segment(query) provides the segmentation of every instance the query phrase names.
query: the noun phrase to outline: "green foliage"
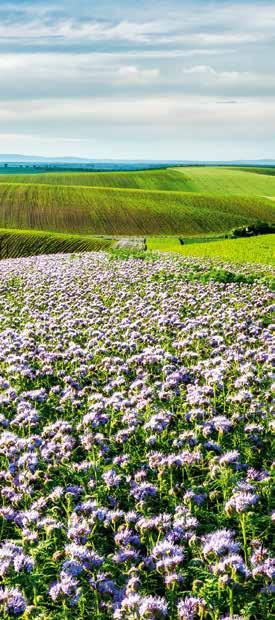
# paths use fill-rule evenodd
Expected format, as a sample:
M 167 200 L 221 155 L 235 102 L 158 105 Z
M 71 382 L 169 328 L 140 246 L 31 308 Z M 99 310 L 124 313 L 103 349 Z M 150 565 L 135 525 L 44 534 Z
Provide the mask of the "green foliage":
M 257 279 L 257 275 L 248 275 L 240 273 L 236 273 L 225 269 L 219 268 L 214 268 L 207 271 L 200 275 L 196 273 L 194 278 L 191 277 L 191 279 L 198 279 L 204 283 L 211 281 L 219 282 L 225 284 L 232 283 L 253 284 Z
M 275 232 L 275 226 L 269 224 L 269 223 L 264 222 L 260 222 L 257 224 L 253 224 L 233 230 L 232 234 L 233 238 L 238 237 L 249 237 L 259 235 L 267 234 L 271 234 Z
M 200 266 L 193 265 L 193 269 L 190 269 L 187 274 L 184 275 L 176 273 L 167 273 L 163 271 L 159 271 L 153 278 L 154 281 L 159 282 L 166 282 L 183 280 L 198 281 L 205 283 L 212 281 L 227 284 L 231 283 L 252 284 L 260 277 L 256 274 L 243 274 L 245 273 L 231 271 L 224 268 L 215 268 L 207 269 Z
M 147 252 L 143 250 L 139 250 L 128 248 L 111 248 L 110 254 L 110 258 L 113 259 L 117 259 L 128 260 L 133 258 L 143 260 L 147 260 L 151 255 L 147 253 Z

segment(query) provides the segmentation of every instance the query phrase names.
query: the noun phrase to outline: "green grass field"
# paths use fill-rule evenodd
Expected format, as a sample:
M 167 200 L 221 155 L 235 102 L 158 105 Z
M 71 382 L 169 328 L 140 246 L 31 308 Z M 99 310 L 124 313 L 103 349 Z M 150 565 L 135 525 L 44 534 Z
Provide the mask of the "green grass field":
M 10 229 L 2 243 L 4 256 L 12 256 L 46 252 L 79 251 L 107 247 L 107 241 L 101 239 L 98 246 L 94 236 L 108 236 L 182 236 L 189 245 L 198 237 L 206 242 L 212 237 L 222 237 L 236 227 L 263 221 L 275 224 L 275 176 L 270 168 L 264 175 L 260 169 L 239 169 L 211 167 L 187 167 L 183 168 L 129 172 L 51 172 L 32 174 L 0 174 L 0 229 Z M 157 238 L 156 245 L 165 251 L 176 242 Z M 38 231 L 46 233 L 42 239 Z M 14 236 L 9 232 L 14 228 Z M 183 245 L 183 253 L 187 251 Z
M 246 263 L 259 263 L 267 265 L 275 265 L 274 255 L 275 243 L 275 235 L 263 235 L 257 237 L 234 239 L 226 239 L 200 243 L 200 242 L 188 244 L 182 246 L 177 237 L 157 238 L 158 237 L 146 238 L 148 250 L 156 250 L 168 252 L 177 252 L 184 256 L 219 259 L 233 262 Z
M 275 176 L 275 166 L 273 167 L 265 167 L 245 166 L 238 166 L 238 170 L 253 173 L 264 175 L 268 175 Z M 236 170 L 236 167 L 229 167 L 228 165 L 227 169 Z
M 97 238 L 73 235 L 60 234 L 31 230 L 0 229 L 0 259 L 14 257 L 44 254 L 79 252 L 105 250 L 110 248 L 113 243 L 111 239 Z
M 123 189 L 96 189 L 75 186 L 23 184 L 0 184 L 0 228 L 32 229 L 67 233 L 101 235 L 149 235 L 164 234 L 201 235 L 226 232 L 234 227 L 262 220 L 275 222 L 275 211 L 273 202 L 263 198 L 251 197 L 220 196 L 180 192 L 131 190 Z
M 127 172 L 57 172 L 30 174 L 13 174 L 9 175 L 5 174 L 0 175 L 0 183 L 25 183 L 74 186 L 101 187 L 133 189 L 187 191 L 192 191 L 192 187 L 186 180 L 181 173 L 173 169 L 164 169 L 160 170 L 151 170 Z
M 179 191 L 231 195 L 275 196 L 275 169 L 245 168 L 201 167 L 186 167 L 170 169 L 124 172 L 57 172 L 30 174 L 0 174 L 0 183 L 41 184 L 75 186 L 104 187 L 152 190 Z
M 177 168 L 177 172 L 182 174 L 194 192 L 205 192 L 214 194 L 231 195 L 249 195 L 275 196 L 275 177 L 270 174 L 259 174 L 258 171 L 253 172 L 249 169 L 238 169 L 207 167 L 195 167 L 191 168 Z
M 215 241 L 226 238 L 223 234 L 222 236 L 215 234 L 217 235 L 211 235 L 205 236 L 201 235 L 184 237 L 180 236 L 151 236 L 146 239 L 146 242 L 149 250 L 158 250 L 169 251 L 176 246 L 181 247 L 180 239 L 182 240 L 184 245 L 188 244 L 188 245 L 196 243 L 208 243 L 212 241 Z

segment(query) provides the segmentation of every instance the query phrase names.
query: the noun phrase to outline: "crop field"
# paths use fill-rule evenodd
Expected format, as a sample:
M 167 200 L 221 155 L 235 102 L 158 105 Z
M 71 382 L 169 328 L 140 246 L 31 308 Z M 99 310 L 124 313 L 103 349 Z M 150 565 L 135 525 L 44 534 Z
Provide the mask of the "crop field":
M 181 169 L 183 175 L 191 185 L 194 192 L 204 192 L 225 195 L 258 195 L 275 196 L 275 177 L 271 174 L 259 174 L 258 169 L 255 173 L 250 170 L 238 169 L 208 167 L 177 168 L 178 174 Z
M 198 237 L 193 243 L 188 242 L 181 245 L 178 237 L 148 237 L 147 242 L 147 246 L 149 250 L 156 250 L 168 252 L 176 252 L 186 256 L 195 256 L 203 258 L 210 258 L 245 263 L 262 263 L 268 265 L 274 265 L 275 261 L 275 235 L 264 235 L 249 238 L 210 240 L 206 240 L 202 243 Z
M 0 259 L 33 255 L 58 253 L 82 252 L 103 250 L 111 247 L 113 241 L 103 238 L 90 237 L 82 235 L 72 235 L 56 233 L 44 232 L 32 230 L 0 229 Z
M 197 235 L 222 233 L 234 227 L 262 220 L 275 223 L 274 202 L 261 197 L 235 196 L 219 196 L 211 194 L 198 194 L 189 192 L 155 191 L 131 189 L 94 188 L 75 186 L 24 184 L 0 184 L 0 228 L 30 229 L 90 235 L 143 235 L 170 234 Z
M 0 175 L 0 183 L 25 183 L 74 186 L 103 187 L 133 189 L 183 191 L 188 191 L 189 187 L 184 176 L 175 170 L 171 169 L 166 169 L 162 170 L 154 170 L 127 172 L 65 172 L 47 173 L 31 175 L 26 174 L 8 175 Z M 190 189 L 192 192 L 192 187 L 190 184 Z
M 157 620 L 219 620 L 223 619 L 264 620 L 271 618 L 271 583 L 274 566 L 271 556 L 271 414 L 272 338 L 271 313 L 272 295 L 260 266 L 251 280 L 249 267 L 231 267 L 231 283 L 210 277 L 208 261 L 171 255 L 148 254 L 148 259 L 123 259 L 101 252 L 84 254 L 34 257 L 2 261 L 0 267 L 1 415 L 0 456 L 1 464 L 0 549 L 1 565 L 0 614 L 4 620 L 14 616 L 27 620 Z
M 275 196 L 275 168 L 266 169 L 256 168 L 239 168 L 208 167 L 199 167 L 170 168 L 161 170 L 152 170 L 129 172 L 54 172 L 38 174 L 0 174 L 0 183 L 56 185 L 102 187 L 133 189 L 176 191 L 226 195 Z
M 264 221 L 275 223 L 274 199 L 275 195 L 275 178 L 272 174 L 272 169 L 267 169 L 265 174 L 260 174 L 258 169 L 238 169 L 207 167 L 184 168 L 122 172 L 50 172 L 31 174 L 0 174 L 0 229 L 7 229 L 7 236 L 1 244 L 0 256 L 4 257 L 55 251 L 85 251 L 107 247 L 107 241 L 96 241 L 95 237 L 125 237 L 182 236 L 189 245 L 197 237 L 204 241 L 209 238 L 222 237 L 236 227 Z M 152 249 L 170 249 L 164 241 L 150 239 L 148 246 Z M 230 244 L 225 244 L 223 257 L 230 258 L 226 251 Z M 58 240 L 52 237 L 52 232 L 64 236 Z M 39 237 L 39 231 L 45 233 L 48 237 Z M 82 241 L 75 236 L 86 236 Z M 63 235 L 74 236 L 70 240 Z M 175 244 L 172 238 L 168 245 Z M 8 232 L 14 228 L 13 236 Z M 18 234 L 24 230 L 24 236 Z
M 126 172 L 55 172 L 31 174 L 1 174 L 0 183 L 23 183 L 82 186 L 156 190 L 202 192 L 235 195 L 275 195 L 275 168 L 237 168 L 209 167 L 189 167 L 169 169 Z
M 223 236 L 216 235 L 212 235 L 206 236 L 201 235 L 184 237 L 174 236 L 149 236 L 147 239 L 148 247 L 150 250 L 154 250 L 173 251 L 175 247 L 180 247 L 185 244 L 204 243 L 226 238 Z

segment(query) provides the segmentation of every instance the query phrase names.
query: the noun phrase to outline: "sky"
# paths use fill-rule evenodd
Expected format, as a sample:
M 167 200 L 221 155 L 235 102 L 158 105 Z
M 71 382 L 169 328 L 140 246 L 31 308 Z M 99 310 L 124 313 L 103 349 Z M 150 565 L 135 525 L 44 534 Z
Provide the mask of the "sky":
M 229 0 L 150 0 L 0 0 L 0 152 L 50 156 L 72 156 L 108 159 L 176 159 L 213 160 L 275 158 L 275 0 Z

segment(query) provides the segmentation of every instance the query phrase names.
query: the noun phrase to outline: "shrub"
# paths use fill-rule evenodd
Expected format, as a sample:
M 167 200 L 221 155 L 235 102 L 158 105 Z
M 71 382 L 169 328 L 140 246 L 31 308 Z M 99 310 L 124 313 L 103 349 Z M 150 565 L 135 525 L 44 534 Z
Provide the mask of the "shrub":
M 272 225 L 266 222 L 259 222 L 259 223 L 241 227 L 237 228 L 232 231 L 232 238 L 241 237 L 248 237 L 267 234 L 271 234 L 275 232 L 275 229 L 274 225 Z

